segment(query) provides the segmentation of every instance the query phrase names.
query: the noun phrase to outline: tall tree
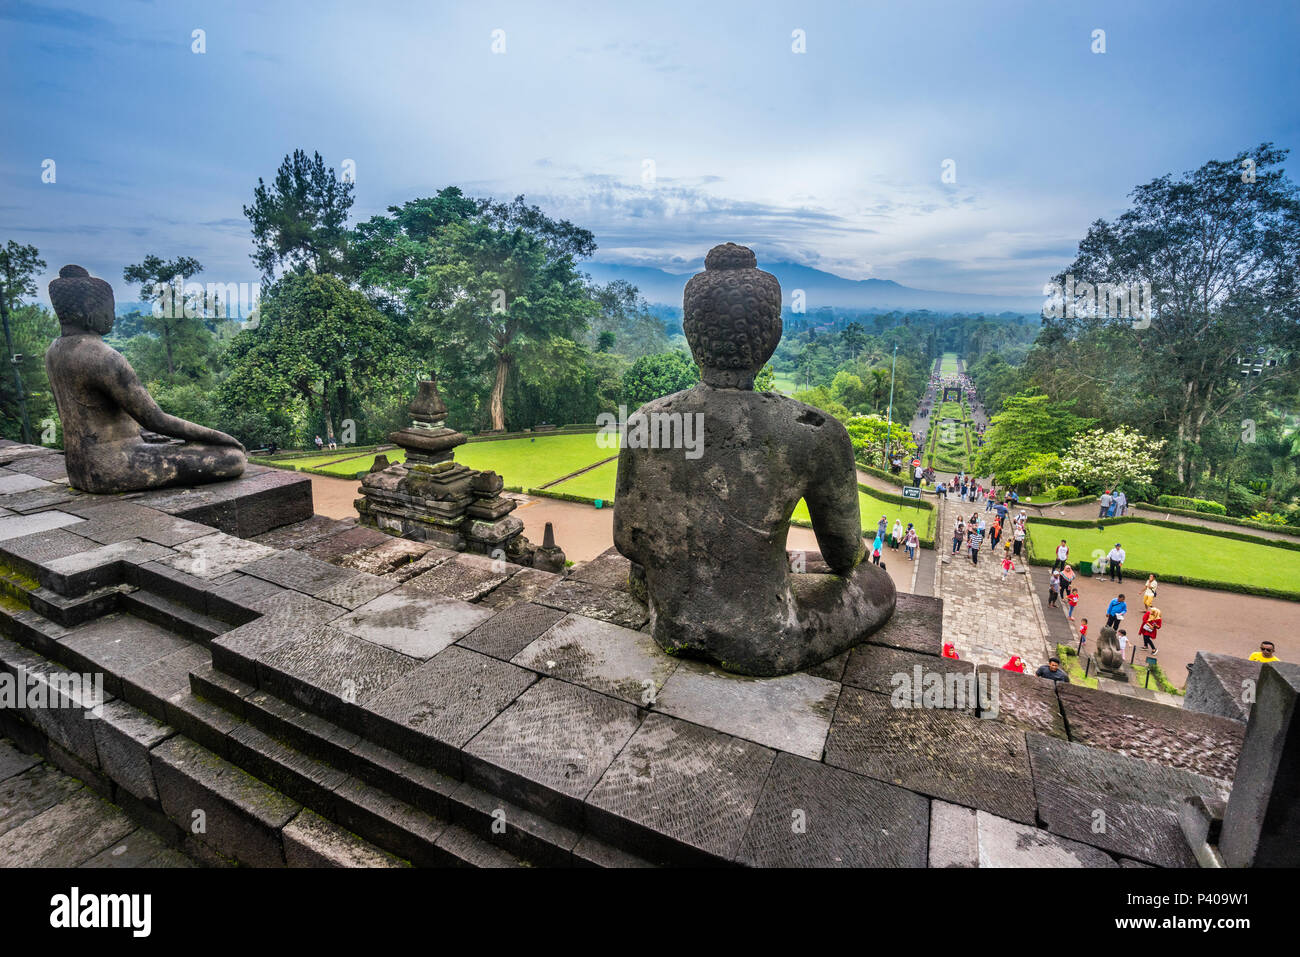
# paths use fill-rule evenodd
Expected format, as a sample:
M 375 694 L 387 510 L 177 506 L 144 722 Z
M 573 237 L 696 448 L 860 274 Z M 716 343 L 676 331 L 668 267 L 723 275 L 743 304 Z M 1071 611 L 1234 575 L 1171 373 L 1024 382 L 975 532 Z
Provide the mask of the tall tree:
M 186 297 L 184 290 L 185 280 L 203 271 L 203 266 L 196 258 L 183 256 L 168 261 L 149 253 L 142 262 L 125 267 L 123 273 L 124 281 L 141 284 L 140 297 L 154 308 L 141 316 L 141 323 L 148 332 L 157 336 L 162 344 L 169 383 L 178 373 L 177 353 L 183 342 L 189 345 L 205 345 L 204 340 L 212 338 L 204 324 L 210 310 L 204 297 Z M 200 347 L 200 352 L 206 355 L 208 350 Z
M 363 295 L 333 276 L 288 274 L 280 279 L 261 300 L 261 320 L 257 327 L 244 330 L 233 340 L 231 372 L 222 385 L 222 402 L 228 408 L 241 410 L 241 418 L 274 421 L 280 410 L 298 405 L 308 411 L 308 421 L 302 425 L 307 433 L 323 428 L 331 442 L 344 420 L 361 418 L 366 397 L 380 387 L 392 389 L 398 379 L 406 375 L 413 364 L 389 318 L 374 308 Z
M 557 337 L 573 339 L 598 310 L 575 267 L 575 257 L 589 255 L 596 247 L 591 233 L 565 221 L 555 221 L 517 197 L 512 203 L 480 202 L 476 218 L 451 221 L 429 238 L 430 261 L 426 269 L 429 325 L 416 328 L 417 336 L 436 349 L 481 350 L 492 369 L 493 382 L 488 407 L 492 430 L 505 429 L 505 394 L 510 373 L 521 349 Z
M 285 157 L 270 187 L 259 177 L 252 205 L 242 208 L 252 227 L 254 251 L 251 257 L 262 273 L 264 282 L 269 285 L 278 267 L 284 266 L 294 271 L 339 274 L 346 266 L 348 230 L 346 222 L 353 200 L 354 183 L 338 177 L 317 152 L 310 158 L 300 149 Z
M 1127 343 L 1149 389 L 1155 411 L 1171 419 L 1173 466 L 1178 482 L 1191 491 L 1199 477 L 1195 459 L 1206 422 L 1224 414 L 1245 397 L 1285 379 L 1293 385 L 1300 373 L 1300 363 L 1293 358 L 1300 347 L 1300 192 L 1281 168 L 1288 151 L 1266 143 L 1226 160 L 1213 160 L 1177 178 L 1167 174 L 1132 191 L 1133 206 L 1112 222 L 1097 220 L 1081 242 L 1076 260 L 1056 279 L 1063 287 L 1071 276 L 1077 284 L 1151 284 L 1152 316 L 1116 316 L 1089 309 L 1043 320 L 1073 338 L 1106 329 Z M 1240 362 L 1260 356 L 1279 361 L 1251 376 L 1240 376 Z M 1116 356 L 1096 370 L 1104 380 L 1107 369 L 1124 361 Z
M 17 308 L 22 297 L 36 293 L 35 274 L 47 264 L 40 259 L 37 247 L 29 245 L 21 245 L 12 239 L 0 251 L 0 320 L 2 320 L 7 352 L 13 375 L 15 398 L 21 423 L 23 442 L 31 444 L 32 438 L 27 399 L 19 367 L 21 361 L 16 357 L 10 321 L 11 310 Z

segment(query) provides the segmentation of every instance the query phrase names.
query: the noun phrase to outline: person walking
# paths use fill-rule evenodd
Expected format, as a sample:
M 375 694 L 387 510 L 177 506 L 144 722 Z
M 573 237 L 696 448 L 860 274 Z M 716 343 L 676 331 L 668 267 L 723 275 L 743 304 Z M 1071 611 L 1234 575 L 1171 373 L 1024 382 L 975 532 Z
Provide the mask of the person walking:
M 1008 576 L 1014 567 L 1014 562 L 1010 554 L 1004 554 L 1002 561 L 1002 578 L 1003 582 L 1007 581 Z
M 1123 564 L 1126 559 L 1126 554 L 1118 541 L 1114 547 L 1107 555 L 1108 570 L 1110 575 L 1111 580 L 1119 583 L 1123 583 L 1122 570 Z
M 1143 640 L 1143 648 L 1156 652 L 1155 637 L 1163 623 L 1161 613 L 1157 607 L 1145 610 L 1139 632 Z
M 1099 499 L 1099 509 L 1098 518 L 1106 518 L 1112 501 L 1112 496 L 1109 490 L 1105 490 Z
M 1066 540 L 1062 539 L 1056 550 L 1056 559 L 1053 564 L 1052 569 L 1056 571 L 1064 568 L 1067 562 L 1069 551 Z
M 1067 604 L 1068 606 L 1067 617 L 1072 619 L 1075 609 L 1079 601 L 1078 589 L 1069 588 L 1067 596 Z
M 915 561 L 916 550 L 919 546 L 919 536 L 917 531 L 913 524 L 909 524 L 908 528 L 905 535 L 905 543 L 909 561 Z
M 904 537 L 904 529 L 900 517 L 894 524 L 891 534 L 891 546 L 893 550 L 897 551 Z
M 1158 583 L 1154 574 L 1150 574 L 1144 588 L 1143 595 L 1143 599 L 1144 607 L 1148 609 L 1152 607 L 1156 596 Z
M 1125 516 L 1127 512 L 1128 502 L 1126 494 L 1121 491 L 1116 492 L 1117 504 L 1117 514 L 1120 516 Z
M 1106 627 L 1117 628 L 1119 623 L 1127 612 L 1127 606 L 1124 593 L 1120 593 L 1117 598 L 1114 599 L 1109 603 L 1106 614 L 1107 614 Z
M 983 542 L 984 534 L 982 529 L 976 527 L 971 534 L 970 545 L 970 555 L 973 566 L 978 564 L 978 552 Z
M 1049 596 L 1048 607 L 1056 607 L 1061 588 L 1061 581 L 1059 571 L 1052 571 L 1049 584 Z
M 1025 537 L 1025 529 L 1023 523 L 1016 521 L 1013 533 L 1013 552 L 1016 557 L 1020 557 Z
M 952 550 L 952 554 L 956 554 L 965 538 L 965 529 L 963 520 L 959 517 L 956 522 L 954 528 L 952 538 L 953 545 Z

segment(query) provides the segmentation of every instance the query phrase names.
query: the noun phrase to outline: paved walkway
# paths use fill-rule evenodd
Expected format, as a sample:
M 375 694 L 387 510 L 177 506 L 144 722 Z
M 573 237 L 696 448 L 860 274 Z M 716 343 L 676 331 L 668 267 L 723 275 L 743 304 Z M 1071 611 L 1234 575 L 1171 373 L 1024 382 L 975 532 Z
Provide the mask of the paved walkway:
M 0 867 L 194 867 L 185 855 L 165 845 L 162 840 L 82 783 L 34 755 L 21 753 L 8 739 L 0 738 Z
M 951 532 L 958 513 L 958 503 L 941 500 L 939 507 L 935 594 L 944 599 L 943 630 L 945 639 L 953 643 L 961 659 L 1000 667 L 1013 655 L 1019 655 L 1033 671 L 1048 658 L 1047 630 L 1040 602 L 1030 588 L 1031 576 L 1014 572 L 1003 582 L 999 555 L 995 560 L 992 553 L 1002 549 L 981 548 L 979 565 L 972 565 L 964 545 L 955 556 L 951 552 Z

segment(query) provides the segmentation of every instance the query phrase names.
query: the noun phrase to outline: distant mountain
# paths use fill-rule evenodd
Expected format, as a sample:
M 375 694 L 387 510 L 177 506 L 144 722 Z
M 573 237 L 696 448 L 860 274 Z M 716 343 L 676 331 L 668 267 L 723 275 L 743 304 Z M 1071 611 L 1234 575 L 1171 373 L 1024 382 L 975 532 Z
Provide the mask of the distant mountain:
M 890 280 L 873 279 L 851 280 L 815 268 L 787 262 L 765 263 L 762 268 L 775 275 L 781 284 L 785 307 L 790 307 L 793 290 L 803 289 L 805 297 L 805 310 L 810 313 L 821 307 L 891 310 L 896 309 L 928 309 L 940 311 L 980 312 L 988 314 L 1007 312 L 1038 314 L 1044 301 L 1040 298 L 927 291 L 904 286 Z M 693 273 L 670 273 L 659 268 L 596 262 L 587 262 L 578 267 L 602 284 L 621 279 L 636 285 L 647 301 L 680 308 L 684 286 Z

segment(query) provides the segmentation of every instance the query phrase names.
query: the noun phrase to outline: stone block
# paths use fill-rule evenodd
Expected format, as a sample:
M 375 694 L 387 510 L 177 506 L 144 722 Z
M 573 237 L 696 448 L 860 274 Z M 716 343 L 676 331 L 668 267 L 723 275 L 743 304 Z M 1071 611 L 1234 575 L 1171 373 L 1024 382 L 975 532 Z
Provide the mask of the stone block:
M 465 780 L 568 826 L 578 826 L 582 817 L 580 803 L 639 726 L 641 716 L 636 706 L 563 682 L 543 678 L 522 694 L 464 748 Z
M 113 614 L 73 629 L 60 643 L 63 652 L 62 660 L 78 671 L 103 671 L 106 690 L 117 697 L 122 693 L 122 676 L 132 673 L 174 652 L 191 647 L 190 643 L 149 622 L 124 614 Z
M 365 603 L 351 613 L 334 620 L 333 625 L 341 630 L 413 658 L 427 660 L 470 632 L 492 616 L 492 610 L 465 602 L 435 597 L 407 586 L 400 586 Z M 394 582 L 386 582 L 391 590 Z
M 123 788 L 142 800 L 156 802 L 158 798 L 149 751 L 176 733 L 172 728 L 122 700 L 114 699 L 103 706 L 101 718 L 92 722 L 101 767 L 119 788 Z
M 0 541 L 0 553 L 8 563 L 15 565 L 23 572 L 35 576 L 37 566 L 99 547 L 96 542 L 62 528 L 56 528 L 50 530 Z
M 165 564 L 196 577 L 210 580 L 240 569 L 249 564 L 277 553 L 271 548 L 227 534 L 219 532 L 178 544 L 174 555 L 164 560 Z
M 1275 662 L 1266 664 L 1261 670 L 1258 695 L 1250 717 L 1223 824 L 1220 851 L 1228 867 L 1296 867 L 1300 859 L 1300 664 Z
M 137 825 L 120 810 L 87 789 L 83 788 L 39 814 L 0 834 L 0 867 L 39 866 L 48 868 L 73 867 L 94 856 L 136 830 Z
M 451 647 L 367 700 L 363 721 L 366 738 L 454 777 L 461 776 L 460 749 L 519 696 L 537 678 L 524 669 L 460 647 Z
M 737 861 L 752 867 L 924 867 L 927 861 L 928 799 L 912 792 L 787 753 L 777 754 L 741 843 Z
M 50 764 L 41 763 L 24 772 L 11 776 L 0 782 L 0 836 L 67 799 L 83 787 L 81 782 L 60 772 Z
M 867 641 L 872 644 L 882 645 L 929 655 L 942 655 L 942 599 L 903 593 L 898 593 L 895 613 L 881 628 L 869 636 Z
M 335 562 L 340 566 L 379 576 L 385 576 L 417 560 L 429 552 L 432 546 L 426 543 L 414 542 L 404 539 L 385 536 L 385 542 L 377 546 L 350 553 L 339 557 Z
M 301 811 L 301 805 L 280 794 L 244 771 L 187 739 L 178 735 L 151 751 L 156 781 L 162 805 L 169 818 L 191 836 L 223 855 L 254 867 L 274 867 L 285 866 L 280 830 Z
M 981 717 L 998 721 L 1028 731 L 1032 731 L 1065 739 L 1066 731 L 1060 700 L 1052 683 L 1033 675 L 1017 673 L 987 665 L 977 667 L 977 676 L 981 678 Z M 993 700 L 982 700 L 986 692 Z
M 471 602 L 481 598 L 512 575 L 515 568 L 498 570 L 494 567 L 454 559 L 440 563 L 431 570 L 410 579 L 406 583 L 406 587 L 433 596 Z
M 396 581 L 355 571 L 350 577 L 339 580 L 317 594 L 316 599 L 348 609 L 355 609 L 393 590 L 397 585 Z
M 557 583 L 561 577 L 557 574 L 533 568 L 524 567 L 477 601 L 482 606 L 500 610 L 531 601 Z
M 1070 740 L 1178 769 L 1227 780 L 1232 780 L 1244 734 L 1240 721 L 1194 712 L 1149 701 L 1078 686 L 1061 684 L 1057 689 L 1069 734 Z
M 283 839 L 286 862 L 291 867 L 402 868 L 409 864 L 323 818 L 309 809 L 304 809 L 284 828 Z
M 191 868 L 199 866 L 183 854 L 166 844 L 147 827 L 140 827 L 79 865 L 83 869 Z
M 679 663 L 660 649 L 649 635 L 602 621 L 569 613 L 515 656 L 513 662 L 547 676 L 580 685 L 639 705 L 652 706 Z
M 930 867 L 1031 868 L 1111 868 L 1119 866 L 1108 854 L 1094 847 L 1061 837 L 1041 828 L 1016 822 L 985 812 L 934 801 L 931 816 Z
M 16 776 L 41 763 L 41 758 L 35 754 L 26 754 L 18 750 L 6 740 L 0 738 L 0 781 Z
M 729 734 L 816 760 L 820 760 L 841 688 L 840 684 L 803 673 L 760 679 L 734 675 L 698 662 L 683 661 L 667 680 L 654 704 L 656 710 Z
M 826 742 L 825 761 L 829 764 L 961 805 L 984 810 L 1025 823 L 1035 823 L 1034 790 L 1023 732 L 994 721 L 981 719 L 950 709 L 894 707 L 889 696 L 844 686 Z
M 1186 710 L 1229 718 L 1245 723 L 1249 718 L 1251 706 L 1256 696 L 1261 663 L 1226 655 L 1198 651 L 1187 679 L 1186 692 L 1183 705 Z
M 588 825 L 594 833 L 656 863 L 720 863 L 735 859 L 776 753 L 754 743 L 660 714 L 650 714 L 601 778 L 587 799 Z
M 1226 799 L 1226 785 L 1214 780 L 1102 749 L 1089 747 L 1030 732 L 1027 737 L 1039 818 L 1051 832 L 1130 858 L 1165 867 L 1194 867 L 1196 862 L 1182 834 L 1177 807 L 1185 797 L 1198 794 L 1210 801 Z
M 618 590 L 587 582 L 566 578 L 558 582 L 535 599 L 536 603 L 592 618 L 608 621 L 626 628 L 639 629 L 649 621 L 648 611 L 645 605 L 625 591 Z
M 337 567 L 297 552 L 277 552 L 243 566 L 240 570 L 278 585 L 312 596 L 316 596 L 341 582 L 356 577 L 359 573 Z
M 498 612 L 458 641 L 461 646 L 509 661 L 525 647 L 544 633 L 565 616 L 563 611 L 530 603 L 521 603 Z
M 850 650 L 843 678 L 845 684 L 891 696 L 897 688 L 905 692 L 912 690 L 915 684 L 916 667 L 920 665 L 923 683 L 926 675 L 933 673 L 944 679 L 949 675 L 960 676 L 962 686 L 969 686 L 968 678 L 974 673 L 972 663 L 879 645 L 863 644 Z M 961 702 L 962 709 L 975 710 L 977 701 Z
M 626 590 L 631 566 L 631 562 L 611 547 L 593 559 L 576 566 L 570 570 L 569 577 L 574 580 L 586 582 L 618 590 Z
M 418 661 L 348 634 L 329 625 L 321 625 L 298 640 L 281 644 L 258 657 L 258 686 L 354 731 L 362 733 L 362 708 L 372 697 L 398 681 L 418 665 Z

